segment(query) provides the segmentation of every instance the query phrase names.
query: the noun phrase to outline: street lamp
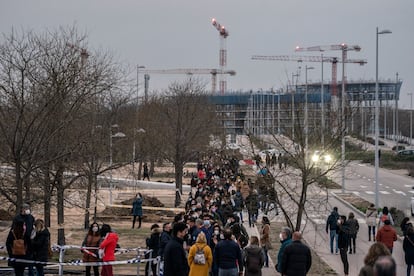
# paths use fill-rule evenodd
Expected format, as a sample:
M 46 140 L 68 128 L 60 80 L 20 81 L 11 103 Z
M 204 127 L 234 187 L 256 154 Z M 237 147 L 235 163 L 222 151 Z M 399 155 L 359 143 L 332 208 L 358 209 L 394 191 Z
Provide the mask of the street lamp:
M 378 89 L 379 91 L 378 78 L 378 38 L 380 34 L 390 34 L 391 32 L 390 30 L 386 30 L 378 31 L 378 26 L 376 29 L 376 73 L 375 96 L 375 206 L 378 207 L 379 205 L 379 180 L 378 176 L 379 164 L 379 149 L 378 145 L 379 135 L 379 94 Z
M 412 114 L 413 116 L 412 112 L 413 114 L 412 103 L 412 99 L 413 93 L 408 93 L 408 94 L 410 97 L 410 139 L 409 144 L 411 147 L 412 143 Z
M 117 128 L 120 126 L 116 124 L 110 126 L 109 144 L 110 148 L 110 158 L 109 162 L 110 172 L 110 180 L 109 187 L 110 193 L 109 202 L 111 206 L 113 202 L 112 191 L 113 187 L 112 186 L 112 173 L 113 157 L 113 153 L 112 149 L 113 143 L 113 138 L 123 138 L 127 136 L 124 133 L 120 132 L 118 132 L 114 134 L 112 132 L 112 128 Z
M 315 68 L 313 67 L 308 67 L 306 64 L 305 69 L 305 116 L 304 120 L 305 132 L 305 147 L 306 153 L 305 151 L 305 156 L 307 156 L 308 146 L 308 87 L 307 76 L 308 70 L 311 70 Z M 307 161 L 306 159 L 305 161 Z
M 146 67 L 144 66 L 137 65 L 137 84 L 136 103 L 136 119 L 138 122 L 138 115 L 139 97 L 139 69 L 143 69 Z M 135 153 L 136 151 L 135 132 L 136 132 L 134 127 L 133 136 L 133 140 L 132 159 L 132 175 L 135 176 L 135 161 L 136 157 Z M 136 177 L 134 177 L 134 182 L 136 182 Z

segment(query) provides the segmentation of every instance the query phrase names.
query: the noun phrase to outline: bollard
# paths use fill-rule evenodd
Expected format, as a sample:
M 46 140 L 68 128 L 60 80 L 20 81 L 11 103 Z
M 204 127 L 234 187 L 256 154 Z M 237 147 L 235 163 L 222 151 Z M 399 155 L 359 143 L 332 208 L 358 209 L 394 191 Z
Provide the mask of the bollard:
M 62 264 L 64 260 L 65 249 L 64 247 L 60 247 L 59 256 L 59 276 L 63 276 L 63 266 Z

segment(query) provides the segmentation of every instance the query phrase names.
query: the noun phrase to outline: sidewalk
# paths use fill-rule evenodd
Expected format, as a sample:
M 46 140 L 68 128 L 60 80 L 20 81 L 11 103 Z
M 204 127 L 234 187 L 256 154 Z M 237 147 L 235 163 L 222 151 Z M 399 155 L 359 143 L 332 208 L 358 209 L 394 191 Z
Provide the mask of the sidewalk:
M 340 200 L 334 196 L 329 196 L 329 203 L 332 207 L 337 205 L 339 214 L 348 216 L 349 212 L 354 212 L 355 216 L 358 220 L 360 227 L 357 238 L 356 245 L 357 245 L 356 254 L 348 254 L 349 270 L 349 275 L 358 275 L 360 270 L 364 265 L 364 259 L 369 248 L 373 242 L 368 242 L 368 227 L 365 222 L 365 218 L 362 214 L 347 203 Z M 340 258 L 340 255 L 331 254 L 329 246 L 329 236 L 325 231 L 325 221 L 320 220 L 316 220 L 309 224 L 308 224 L 304 231 L 303 236 L 306 241 L 313 250 L 333 269 L 340 275 L 344 275 L 343 270 L 343 265 Z M 399 240 L 394 243 L 393 256 L 397 264 L 397 276 L 406 276 L 406 268 L 402 246 L 402 242 Z
M 269 259 L 269 267 L 263 267 L 262 270 L 262 276 L 272 276 L 277 275 L 277 273 L 274 267 L 276 265 L 272 262 L 274 261 L 270 258 Z M 244 221 L 243 225 L 246 229 L 247 233 L 248 233 L 249 237 L 253 235 L 259 237 L 260 239 L 260 234 L 256 226 L 252 227 L 249 227 L 248 222 Z M 247 216 L 247 212 L 244 212 L 243 216 L 245 217 Z

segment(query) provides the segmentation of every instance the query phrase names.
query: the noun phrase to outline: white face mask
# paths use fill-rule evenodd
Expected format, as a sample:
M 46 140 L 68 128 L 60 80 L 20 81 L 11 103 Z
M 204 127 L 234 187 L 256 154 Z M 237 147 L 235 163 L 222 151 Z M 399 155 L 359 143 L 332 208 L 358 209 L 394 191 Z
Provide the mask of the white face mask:
M 283 241 L 284 240 L 283 235 L 281 232 L 279 235 L 280 240 Z
M 30 214 L 30 210 L 28 208 L 26 211 L 25 209 L 25 214 L 28 215 Z
M 219 235 L 219 231 L 217 230 L 215 230 L 214 233 L 215 235 Z
M 93 227 L 92 230 L 93 232 L 97 232 L 98 231 L 98 227 Z

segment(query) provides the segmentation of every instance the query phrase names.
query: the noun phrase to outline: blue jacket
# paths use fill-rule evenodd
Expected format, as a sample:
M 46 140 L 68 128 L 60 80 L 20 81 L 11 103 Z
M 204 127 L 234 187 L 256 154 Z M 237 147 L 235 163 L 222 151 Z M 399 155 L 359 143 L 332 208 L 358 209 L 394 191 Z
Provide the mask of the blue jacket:
M 135 198 L 135 200 L 133 202 L 133 207 L 132 214 L 135 216 L 142 216 L 143 214 L 142 207 L 143 199 L 141 198 Z
M 282 243 L 278 253 L 276 268 L 277 271 L 280 272 L 282 271 L 282 261 L 283 253 L 285 248 L 292 243 L 291 237 L 287 239 L 282 241 Z
M 242 257 L 241 250 L 239 246 L 235 241 L 231 240 L 222 240 L 216 245 L 214 253 L 214 259 L 217 260 L 218 267 L 222 269 L 230 269 L 239 267 L 239 272 L 243 271 L 243 262 Z M 237 259 L 237 264 L 236 262 Z

